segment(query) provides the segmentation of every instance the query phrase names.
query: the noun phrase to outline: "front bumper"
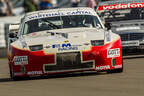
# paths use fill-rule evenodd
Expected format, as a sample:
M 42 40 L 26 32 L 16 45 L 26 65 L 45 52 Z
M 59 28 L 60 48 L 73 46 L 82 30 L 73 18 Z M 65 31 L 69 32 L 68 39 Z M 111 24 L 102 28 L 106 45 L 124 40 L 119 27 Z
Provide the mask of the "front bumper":
M 132 41 L 122 41 L 122 48 L 125 49 L 144 49 L 144 41 L 134 40 L 130 40 Z
M 9 60 L 11 60 L 9 64 L 10 64 L 10 67 L 13 71 L 15 76 L 32 76 L 43 75 L 54 74 L 72 72 L 91 71 L 106 71 L 106 70 L 122 68 L 122 54 L 121 41 L 119 40 L 115 42 L 114 42 L 111 44 L 107 44 L 103 46 L 96 46 L 91 48 L 91 50 L 83 51 L 67 52 L 61 53 L 45 54 L 44 51 L 39 51 L 35 52 L 20 50 L 16 48 L 13 47 L 12 49 L 13 54 L 10 58 Z M 15 65 L 14 59 L 17 55 L 17 57 L 22 56 L 24 57 L 27 56 L 27 58 L 28 64 L 21 63 L 23 62 L 19 58 Z M 110 50 L 111 52 L 109 57 L 108 55 L 108 48 L 111 49 L 119 49 L 120 51 L 120 52 L 118 56 L 113 57 L 115 53 L 114 50 Z M 113 59 L 115 62 L 115 64 L 113 64 Z

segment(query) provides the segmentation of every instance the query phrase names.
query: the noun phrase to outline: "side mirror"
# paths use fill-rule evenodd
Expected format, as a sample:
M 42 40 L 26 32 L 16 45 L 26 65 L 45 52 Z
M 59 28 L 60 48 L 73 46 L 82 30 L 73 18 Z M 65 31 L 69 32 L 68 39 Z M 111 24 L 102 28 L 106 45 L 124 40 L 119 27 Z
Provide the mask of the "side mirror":
M 19 28 L 19 24 L 10 24 L 9 26 L 9 30 L 10 34 L 12 32 L 16 33 L 14 32 L 18 32 Z
M 17 34 L 15 33 L 9 33 L 9 37 L 12 38 L 16 38 L 17 36 Z
M 16 38 L 17 36 L 17 35 L 19 28 L 19 24 L 10 24 L 9 27 L 9 37 L 12 38 Z
M 105 23 L 104 25 L 107 29 L 108 30 L 112 29 L 111 28 L 111 23 Z

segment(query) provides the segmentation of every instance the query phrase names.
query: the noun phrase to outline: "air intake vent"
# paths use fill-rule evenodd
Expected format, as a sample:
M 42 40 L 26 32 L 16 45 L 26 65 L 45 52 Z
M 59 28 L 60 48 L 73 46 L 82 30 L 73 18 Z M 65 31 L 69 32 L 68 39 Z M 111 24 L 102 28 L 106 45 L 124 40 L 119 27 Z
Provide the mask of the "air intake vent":
M 91 45 L 94 46 L 103 46 L 104 44 L 104 40 L 91 40 Z
M 82 62 L 81 60 L 81 56 L 80 52 L 68 52 L 66 53 L 57 53 L 56 60 L 56 65 L 47 65 L 49 64 L 45 65 L 44 69 L 45 67 L 45 72 L 50 72 L 57 71 L 55 72 L 61 71 L 59 72 L 64 71 L 75 70 L 79 69 L 81 70 L 86 69 L 90 69 L 94 67 L 94 62 L 92 61 L 86 62 Z

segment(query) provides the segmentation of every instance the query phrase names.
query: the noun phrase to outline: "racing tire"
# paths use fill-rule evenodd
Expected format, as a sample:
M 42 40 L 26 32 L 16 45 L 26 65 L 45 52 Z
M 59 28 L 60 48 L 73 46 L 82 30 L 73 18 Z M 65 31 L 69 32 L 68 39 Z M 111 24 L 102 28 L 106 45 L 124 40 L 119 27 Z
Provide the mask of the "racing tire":
M 12 70 L 10 68 L 10 76 L 12 80 L 16 81 L 21 80 L 21 78 L 16 76 L 14 76 L 14 74 Z

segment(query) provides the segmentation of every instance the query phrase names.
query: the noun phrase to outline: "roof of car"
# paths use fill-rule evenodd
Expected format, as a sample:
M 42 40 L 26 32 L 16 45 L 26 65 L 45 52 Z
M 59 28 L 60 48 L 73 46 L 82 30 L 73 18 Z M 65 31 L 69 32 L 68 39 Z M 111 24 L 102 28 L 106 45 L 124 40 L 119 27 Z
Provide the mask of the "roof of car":
M 99 2 L 99 5 L 109 5 L 118 4 L 122 4 L 135 3 L 144 3 L 144 0 L 109 0 L 111 1 L 107 1 Z

